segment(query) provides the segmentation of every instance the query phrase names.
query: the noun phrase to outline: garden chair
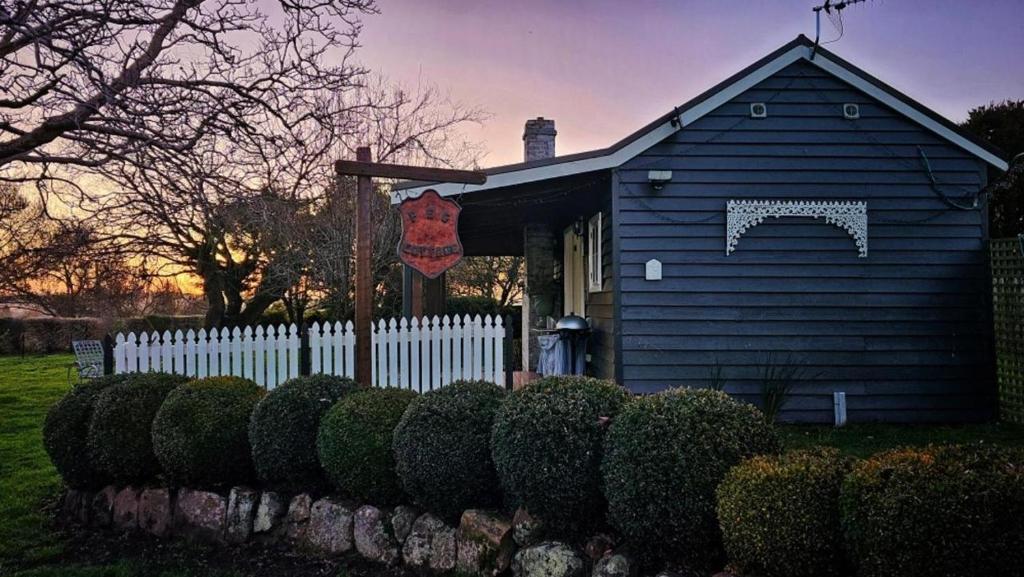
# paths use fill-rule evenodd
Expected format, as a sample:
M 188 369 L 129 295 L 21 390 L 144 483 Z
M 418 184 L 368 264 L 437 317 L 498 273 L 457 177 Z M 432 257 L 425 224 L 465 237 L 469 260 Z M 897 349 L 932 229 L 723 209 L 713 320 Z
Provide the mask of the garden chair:
M 71 383 L 71 370 L 76 369 L 78 376 L 78 384 L 85 380 L 99 377 L 104 374 L 104 352 L 102 343 L 97 340 L 89 340 L 87 341 L 73 341 L 72 346 L 75 356 L 75 360 L 68 368 L 68 382 Z

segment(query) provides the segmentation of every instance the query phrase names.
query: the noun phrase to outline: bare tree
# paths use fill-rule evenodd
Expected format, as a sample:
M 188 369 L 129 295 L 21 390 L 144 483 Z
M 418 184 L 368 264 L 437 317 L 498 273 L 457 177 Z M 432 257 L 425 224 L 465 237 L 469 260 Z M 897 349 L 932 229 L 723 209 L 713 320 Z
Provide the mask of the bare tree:
M 320 95 L 315 105 L 331 112 L 332 127 L 324 131 L 317 122 L 305 121 L 288 125 L 268 116 L 264 137 L 239 140 L 207 137 L 185 152 L 144 146 L 98 169 L 117 185 L 117 194 L 88 194 L 81 205 L 147 255 L 167 263 L 174 272 L 187 271 L 201 278 L 208 305 L 207 322 L 212 325 L 254 323 L 270 304 L 283 299 L 299 315 L 316 296 L 347 294 L 352 245 L 351 200 L 342 190 L 348 185 L 335 186 L 332 164 L 360 144 L 370 141 L 379 160 L 409 159 L 428 163 L 463 162 L 477 150 L 452 137 L 457 125 L 479 119 L 480 112 L 446 102 L 431 88 L 410 93 L 376 81 L 340 94 Z M 375 267 L 380 278 L 391 278 L 398 225 L 382 193 L 377 212 Z M 288 114 L 299 115 L 302 109 L 296 106 Z
M 140 147 L 172 152 L 186 152 L 211 134 L 244 140 L 263 134 L 269 117 L 288 126 L 303 119 L 330 125 L 329 109 L 318 108 L 312 95 L 345 91 L 358 82 L 364 71 L 349 62 L 360 30 L 359 16 L 375 11 L 373 0 L 289 0 L 260 4 L 243 0 L 0 0 L 0 161 L 1 176 L 10 179 L 57 177 L 54 166 L 94 166 L 133 155 Z M 301 119 L 288 111 L 302 109 Z
M 522 296 L 524 264 L 523 257 L 466 257 L 448 273 L 448 285 L 453 293 L 458 295 L 482 297 L 495 300 L 500 307 L 511 305 Z

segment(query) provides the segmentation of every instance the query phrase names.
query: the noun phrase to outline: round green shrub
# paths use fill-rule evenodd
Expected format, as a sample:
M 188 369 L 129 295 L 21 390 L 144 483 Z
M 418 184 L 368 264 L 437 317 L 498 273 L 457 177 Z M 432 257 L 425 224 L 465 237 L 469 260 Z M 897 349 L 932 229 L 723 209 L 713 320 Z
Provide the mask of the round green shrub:
M 320 374 L 294 378 L 269 392 L 259 403 L 252 414 L 249 426 L 249 435 L 255 469 L 260 480 L 270 488 L 287 492 L 306 492 L 323 487 L 325 482 L 316 454 L 316 438 L 322 416 L 344 395 L 358 387 L 354 381 L 345 377 Z
M 850 467 L 850 460 L 845 458 L 834 448 L 785 453 L 781 456 L 760 456 L 747 460 L 731 469 L 717 489 L 717 512 L 725 549 L 730 561 L 741 573 L 766 577 L 806 577 L 843 575 L 846 565 L 839 511 L 839 495 L 843 480 Z
M 86 441 L 89 457 L 96 467 L 105 473 L 115 484 L 126 484 L 150 480 L 156 477 L 161 470 L 153 450 L 151 430 L 153 421 L 166 396 L 177 386 L 188 380 L 186 376 L 163 373 L 137 373 L 128 375 L 124 382 L 107 388 L 97 396 L 89 426 Z
M 492 437 L 492 455 L 501 486 L 512 506 L 523 507 L 543 520 L 547 528 L 559 532 L 578 533 L 603 518 L 605 503 L 601 493 L 600 465 L 604 438 L 609 420 L 614 419 L 630 397 L 626 390 L 612 382 L 583 377 L 549 377 L 541 379 L 506 397 L 496 414 Z
M 874 577 L 958 576 L 969 577 L 1007 574 L 1009 568 L 1019 572 L 1024 562 L 1024 451 L 975 446 L 934 447 L 893 450 L 876 455 L 856 465 L 844 482 L 840 500 L 843 526 L 852 559 L 858 563 L 860 575 Z
M 76 385 L 49 409 L 43 428 L 43 445 L 55 467 L 67 486 L 80 489 L 99 487 L 109 482 L 108 477 L 92 463 L 88 456 L 86 440 L 90 421 L 98 394 L 106 388 L 125 381 L 129 374 L 120 374 L 101 377 Z
M 459 381 L 415 398 L 409 405 L 395 430 L 393 444 L 397 474 L 406 493 L 418 505 L 455 522 L 463 510 L 473 508 L 490 508 L 500 504 L 500 493 L 490 451 L 490 436 L 496 412 L 506 392 L 493 383 L 481 381 Z
M 395 503 L 403 497 L 396 474 L 392 447 L 394 430 L 410 402 L 417 396 L 413 391 L 391 388 L 371 388 L 350 393 L 333 406 L 322 419 L 317 438 L 317 448 L 319 461 L 328 479 L 341 492 L 351 497 L 375 504 L 383 505 Z
M 602 469 L 609 510 L 609 521 L 630 541 L 641 556 L 649 559 L 660 558 L 698 567 L 719 561 L 723 553 L 715 509 L 715 490 L 730 468 L 750 456 L 778 452 L 779 442 L 773 428 L 754 406 L 733 400 L 723 392 L 711 390 L 672 389 L 660 393 L 639 398 L 626 406 L 609 430 Z
M 252 381 L 237 377 L 224 376 L 198 379 L 179 386 L 170 393 L 160 408 L 153 423 L 152 440 L 156 456 L 168 478 L 175 483 L 192 487 L 218 487 L 249 482 L 254 476 L 251 453 L 247 432 L 250 415 L 265 391 Z

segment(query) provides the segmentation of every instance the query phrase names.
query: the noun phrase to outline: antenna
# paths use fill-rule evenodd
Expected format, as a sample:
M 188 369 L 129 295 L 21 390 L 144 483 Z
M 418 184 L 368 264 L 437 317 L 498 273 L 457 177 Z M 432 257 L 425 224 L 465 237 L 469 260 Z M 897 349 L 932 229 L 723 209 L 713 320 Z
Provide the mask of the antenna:
M 839 37 L 830 42 L 834 42 L 843 36 L 843 23 L 841 11 L 851 5 L 860 3 L 867 0 L 841 0 L 837 2 L 833 2 L 833 0 L 825 0 L 823 4 L 812 9 L 815 14 L 816 22 L 816 32 L 814 45 L 811 55 L 812 61 L 819 46 L 821 24 L 820 23 L 821 12 L 824 11 L 832 23 L 839 33 Z

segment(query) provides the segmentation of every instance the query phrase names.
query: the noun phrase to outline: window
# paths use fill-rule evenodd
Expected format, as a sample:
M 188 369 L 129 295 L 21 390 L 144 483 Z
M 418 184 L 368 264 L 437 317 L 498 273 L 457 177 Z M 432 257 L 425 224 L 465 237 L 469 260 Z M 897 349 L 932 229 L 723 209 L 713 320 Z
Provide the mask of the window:
M 598 292 L 603 290 L 602 247 L 602 214 L 599 212 L 589 219 L 588 234 L 588 288 L 590 292 Z

